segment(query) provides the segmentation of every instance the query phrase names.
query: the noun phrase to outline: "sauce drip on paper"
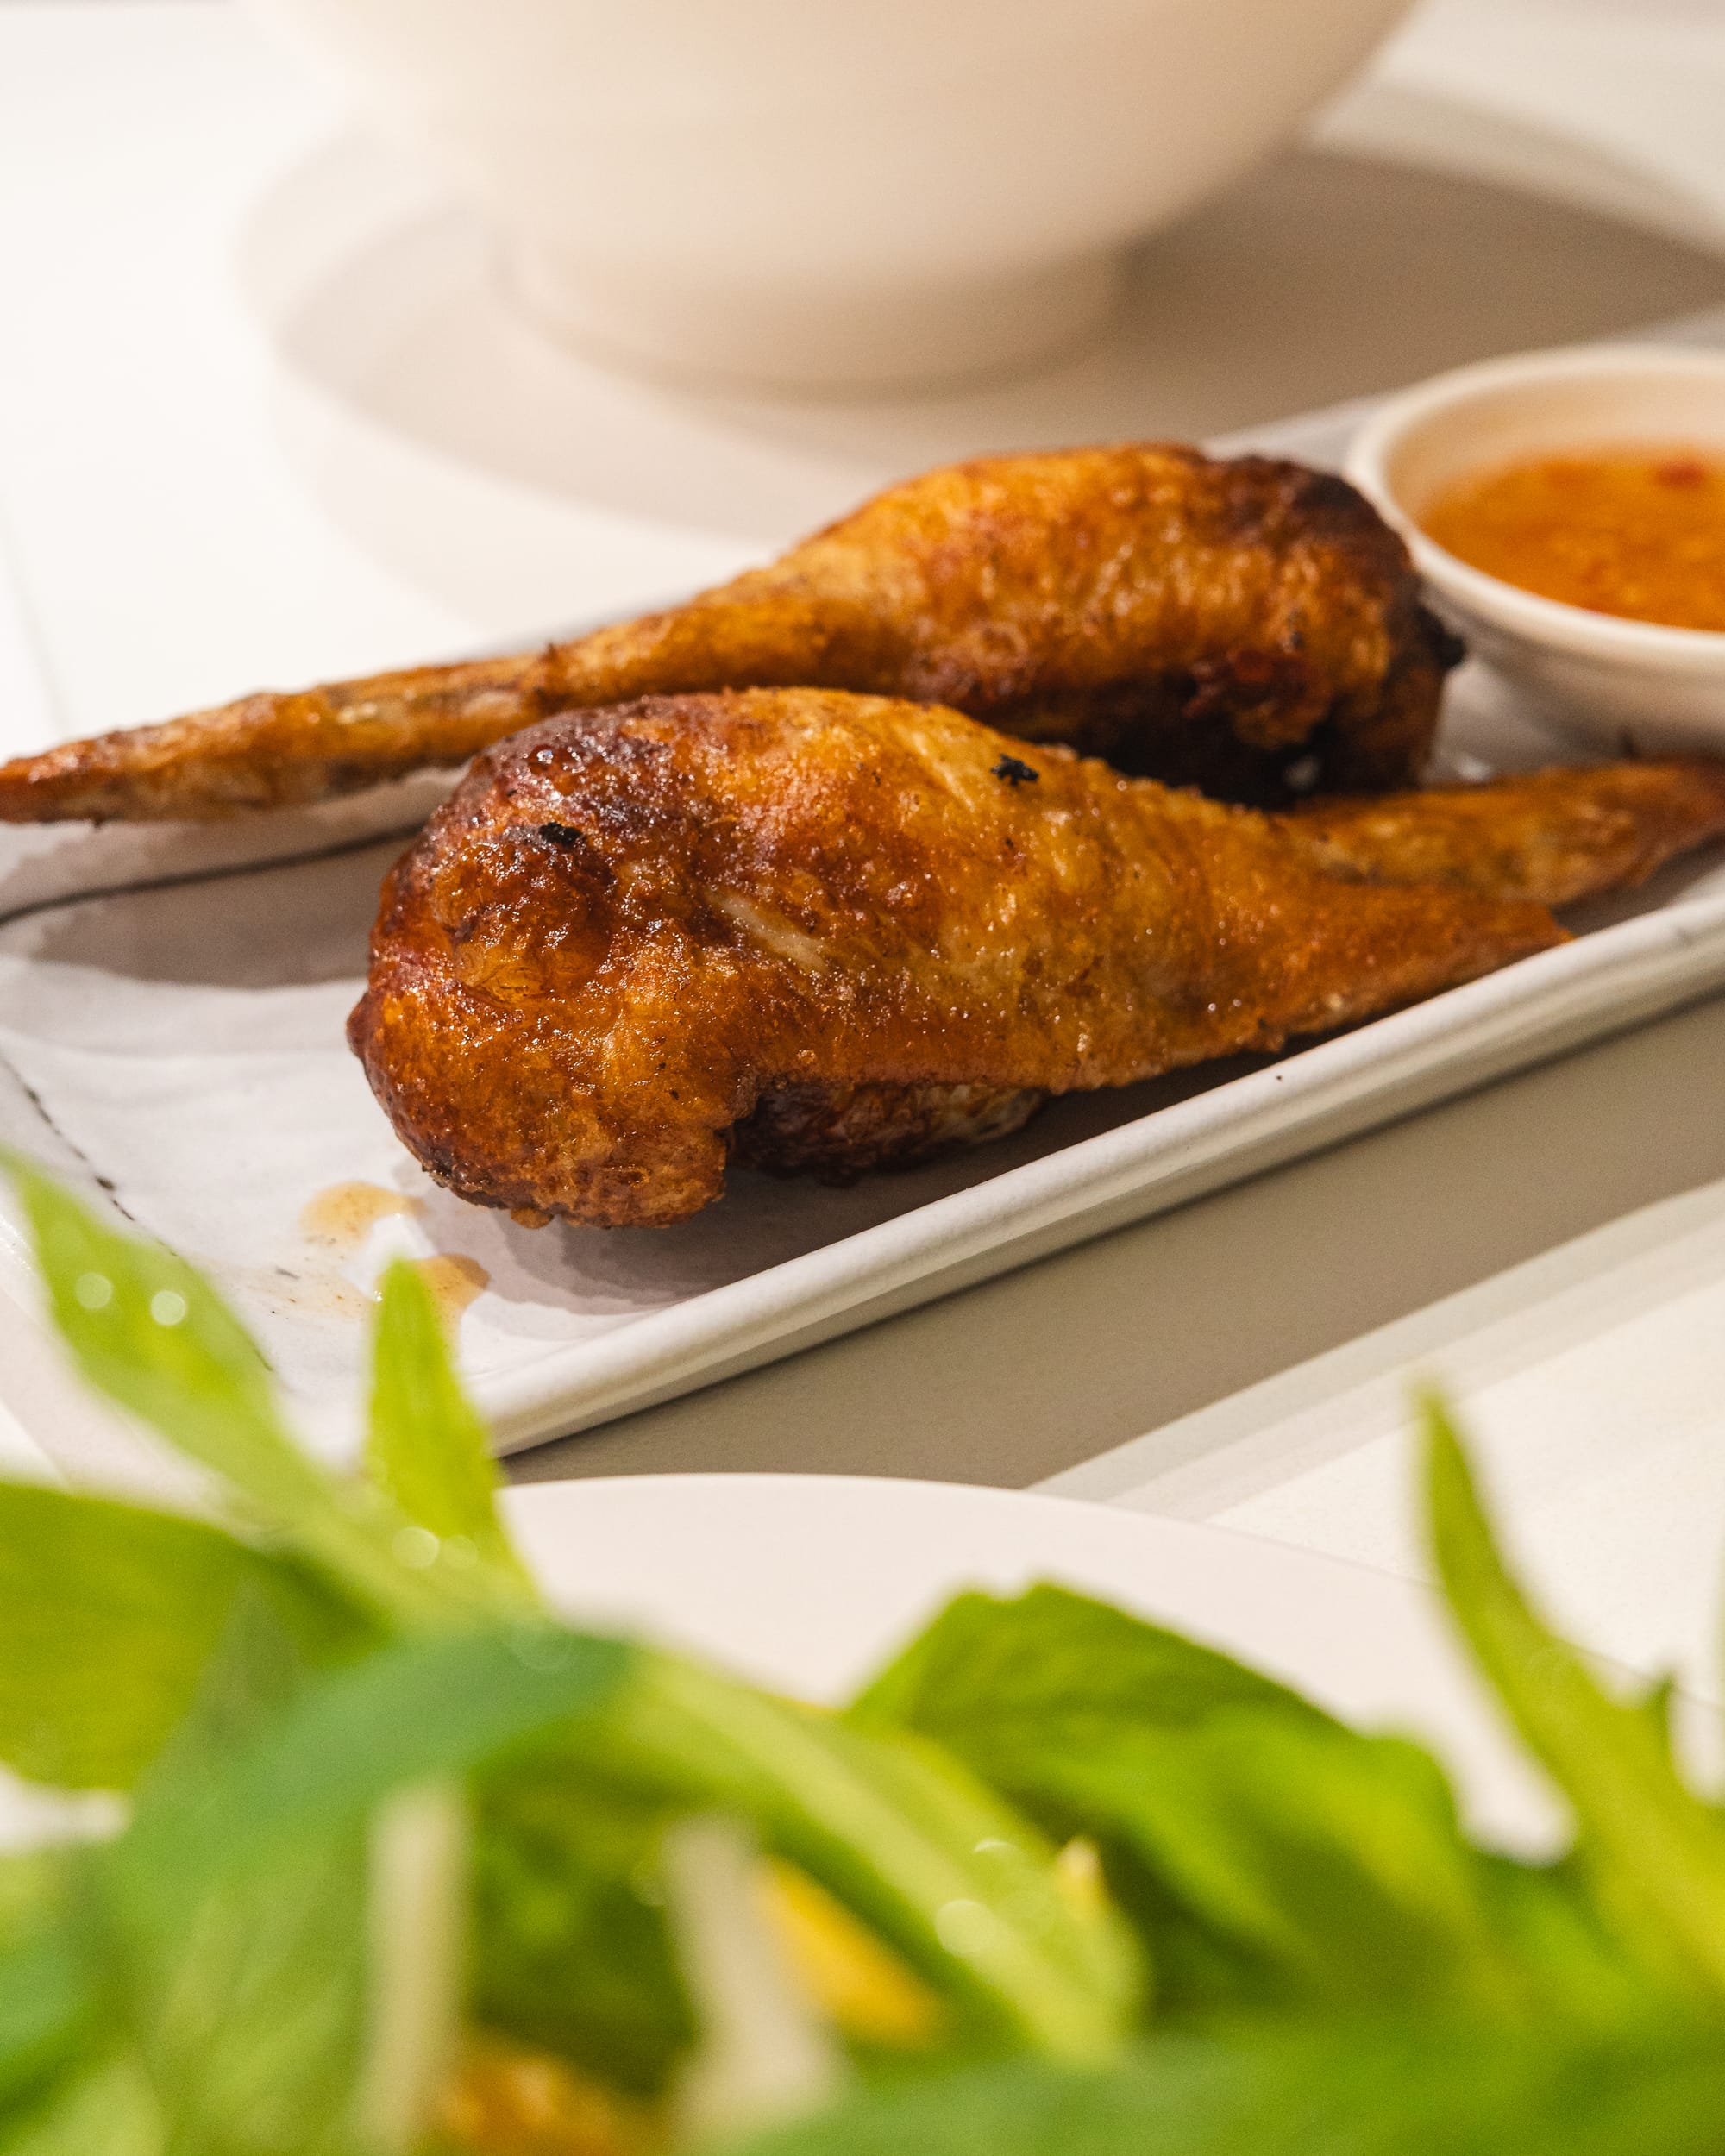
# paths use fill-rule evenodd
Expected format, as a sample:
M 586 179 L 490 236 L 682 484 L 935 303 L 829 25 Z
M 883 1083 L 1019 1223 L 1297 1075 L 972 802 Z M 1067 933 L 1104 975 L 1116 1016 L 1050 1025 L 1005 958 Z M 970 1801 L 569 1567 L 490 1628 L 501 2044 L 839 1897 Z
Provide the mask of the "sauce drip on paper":
M 352 1257 L 361 1251 L 373 1228 L 386 1218 L 417 1215 L 424 1210 L 422 1200 L 363 1180 L 338 1182 L 317 1193 L 301 1211 L 299 1226 L 307 1241 L 334 1257 Z M 437 1253 L 411 1260 L 429 1288 L 446 1325 L 454 1323 L 489 1283 L 489 1274 L 477 1261 L 460 1254 Z M 372 1297 L 333 1274 L 325 1285 L 349 1298 L 354 1313 L 372 1308 Z
M 422 1200 L 387 1188 L 361 1180 L 336 1183 L 317 1193 L 302 1209 L 299 1223 L 302 1232 L 310 1242 L 346 1253 L 359 1250 L 377 1222 L 390 1216 L 414 1215 L 422 1210 Z
M 446 1325 L 452 1324 L 489 1284 L 489 1272 L 475 1260 L 462 1255 L 441 1253 L 413 1261 L 431 1294 Z

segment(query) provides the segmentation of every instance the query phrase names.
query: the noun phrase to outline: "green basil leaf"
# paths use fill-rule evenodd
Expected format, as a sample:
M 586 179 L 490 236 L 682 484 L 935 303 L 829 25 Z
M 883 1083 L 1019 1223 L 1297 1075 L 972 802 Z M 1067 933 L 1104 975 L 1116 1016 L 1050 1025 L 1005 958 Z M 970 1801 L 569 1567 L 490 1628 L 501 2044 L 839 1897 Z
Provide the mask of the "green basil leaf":
M 276 1853 L 266 1873 L 226 1882 L 183 1910 L 171 1934 L 110 1934 L 110 1977 L 124 1984 L 135 2042 L 150 2073 L 173 2147 L 240 2156 L 336 2156 L 351 2140 L 355 2096 L 364 2066 L 369 1993 L 366 1910 L 367 1841 L 362 1826 L 309 1838 Z
M 659 1847 L 669 1814 L 645 1799 L 619 1799 L 546 1766 L 528 1764 L 486 1775 L 479 1791 L 474 1846 L 473 2008 L 481 2022 L 518 2041 L 557 2053 L 599 2077 L 642 2096 L 659 2095 L 696 2030 L 656 1887 Z
M 1716 1997 L 1725 1991 L 1725 1818 L 1679 1779 L 1662 1725 L 1643 1702 L 1622 1703 L 1608 1696 L 1582 1658 L 1537 1615 L 1501 1557 L 1455 1430 L 1440 1404 L 1428 1400 L 1425 1407 L 1427 1493 L 1433 1553 L 1447 1601 L 1471 1649 L 1519 1733 L 1573 1808 L 1590 1877 L 1609 1915 L 1622 1925 L 1634 1950 L 1653 1964 L 1684 1970 L 1695 1987 Z
M 1593 1959 L 1579 1957 L 1574 1976 L 1553 1935 L 1543 1959 L 1530 1959 L 1525 1936 L 1531 1914 L 1515 1922 L 1492 1864 L 1465 1839 L 1442 1770 L 1419 1746 L 1246 1708 L 1221 1711 L 1200 1727 L 1126 1738 L 1042 1764 L 1034 1785 L 1018 1793 L 1033 1814 L 1093 1835 L 1108 1853 L 1118 1892 L 1145 1918 L 1157 1959 L 1162 2016 L 1232 2015 L 1245 2009 L 1308 2015 L 1414 2009 L 1526 2017 L 1567 2006 L 1597 1979 Z
M 98 2021 L 97 2000 L 75 1940 L 66 1923 L 56 1917 L 39 1923 L 0 1954 L 0 2116 L 72 2066 L 91 2040 Z
M 1530 2012 L 1565 2009 L 1596 2015 L 1647 1993 L 1647 1977 L 1597 1926 L 1584 1891 L 1573 1878 L 1514 1897 L 1493 1864 L 1465 1840 L 1442 1771 L 1417 1746 L 1352 1732 L 1286 1689 L 1175 1635 L 1061 1589 L 1042 1587 L 1011 1601 L 963 1596 L 862 1695 L 851 1714 L 873 1725 L 891 1715 L 945 1745 L 1056 1839 L 1086 1834 L 1101 1848 L 1114 1890 L 1151 1940 L 1159 2020 L 1413 2007 Z
M 164 1912 L 164 1921 L 223 1880 L 268 1865 L 297 1844 L 344 1829 L 402 1788 L 464 1774 L 509 1745 L 574 1717 L 592 1718 L 624 1684 L 637 1658 L 625 1645 L 543 1626 L 431 1635 L 390 1645 L 307 1688 L 249 1740 L 229 1744 L 198 1777 L 179 1772 L 159 1799 L 147 1790 L 129 1831 L 109 1852 L 115 1883 Z
M 66 1889 L 66 1865 L 72 1853 L 52 1843 L 9 1850 L 0 1855 L 0 1953 L 32 1935 L 41 1924 L 51 1919 Z
M 367 1927 L 377 1826 L 398 1808 L 393 1801 L 443 1776 L 461 1776 L 513 1741 L 594 1709 L 628 1668 L 626 1649 L 540 1626 L 505 1633 L 454 1632 L 411 1639 L 309 1682 L 292 1641 L 260 1604 L 246 1605 L 209 1671 L 196 1710 L 146 1782 L 127 1834 L 91 1855 L 87 1955 L 155 2085 L 174 2147 L 228 2156 L 334 2156 L 351 2145 L 376 2081 L 373 2038 L 384 1954 Z
M 1534 1865 L 1483 1851 L 1477 1858 L 1482 1885 L 1498 1932 L 1524 1974 L 1527 1996 L 1543 2011 L 1559 2013 L 1578 2024 L 1608 2031 L 1644 2017 L 1654 1999 L 1665 2002 L 1660 2009 L 1681 2015 L 1690 2009 L 1684 1985 L 1661 1964 L 1651 1965 L 1638 1958 L 1610 1923 L 1584 1865 L 1571 1855 L 1557 1862 Z
M 1630 2033 L 1609 2041 L 1555 2028 L 1519 2033 L 1453 2024 L 1403 2028 L 1344 2021 L 1304 2034 L 1245 2030 L 1224 2038 L 1166 2038 L 1146 2045 L 1115 2071 L 1078 2074 L 1040 2060 L 1020 2060 L 867 2091 L 819 2118 L 754 2138 L 732 2156 L 1713 2156 L 1725 2142 L 1725 2049 L 1691 2031 Z
M 0 2156 L 225 2156 L 225 2151 L 171 2151 L 166 2125 L 147 2075 L 135 2057 L 123 2055 L 97 2057 L 16 2111 L 0 2110 Z
M 986 1773 L 990 1761 L 1008 1769 L 1013 1758 L 1082 1749 L 1129 1728 L 1182 1728 L 1229 1706 L 1272 1707 L 1303 1722 L 1328 1722 L 1330 1718 L 1292 1691 L 1221 1654 L 1106 1604 L 1058 1587 L 1043 1583 L 1010 1600 L 973 1592 L 958 1597 L 862 1691 L 849 1712 L 851 1720 L 918 1729 L 954 1746 Z
M 1075 2059 L 1107 2058 L 1119 2047 L 1138 2010 L 1146 1978 L 1134 1941 L 1112 1908 L 1077 1908 L 1059 1891 L 1050 1850 L 1032 1827 L 946 1753 L 900 1732 L 854 1728 L 839 1717 L 779 1700 L 692 1663 L 661 1653 L 643 1653 L 633 1681 L 618 1691 L 593 1764 L 685 1808 L 725 1810 L 749 1819 L 768 1847 L 794 1860 L 906 1957 L 993 2041 L 1017 2043 Z
M 331 1477 L 295 1442 L 279 1418 L 267 1366 L 243 1326 L 197 1270 L 162 1247 L 120 1235 L 20 1156 L 0 1155 L 24 1201 L 54 1320 L 85 1380 L 223 1480 L 263 1524 L 287 1536 L 308 1559 L 366 1609 L 391 1625 L 417 1626 L 460 1621 L 499 1607 L 495 1577 L 487 1569 L 443 1562 L 440 1551 L 421 1548 L 422 1533 L 380 1491 Z
M 0 1758 L 28 1778 L 64 1788 L 129 1789 L 189 1708 L 202 1672 L 244 1591 L 268 1595 L 307 1652 L 321 1662 L 355 1652 L 373 1636 L 345 1601 L 333 1597 L 293 1560 L 255 1551 L 220 1530 L 192 1520 L 34 1485 L 0 1486 Z
M 383 1275 L 374 1345 L 367 1463 L 373 1478 L 408 1518 L 448 1546 L 449 1556 L 474 1558 L 492 1570 L 503 1590 L 526 1608 L 536 1603 L 536 1595 L 499 1516 L 496 1503 L 498 1478 L 483 1424 L 462 1390 L 455 1374 L 433 1299 L 417 1269 L 398 1259 Z
M 84 1961 L 154 2086 L 170 2148 L 225 2156 L 331 2156 L 345 2144 L 363 2053 L 367 1990 L 366 1847 L 363 1821 L 341 1820 L 281 1847 L 266 1871 L 186 1881 L 165 1908 L 134 1890 L 138 1824 L 125 1840 L 87 1856 L 88 1891 L 77 1897 Z M 200 1677 L 194 1703 L 144 1777 L 135 1813 L 147 1848 L 152 1826 L 186 1814 L 203 1821 L 228 1761 L 257 1741 L 304 1696 L 313 1677 L 298 1642 L 265 1594 L 249 1583 L 236 1595 L 229 1623 Z

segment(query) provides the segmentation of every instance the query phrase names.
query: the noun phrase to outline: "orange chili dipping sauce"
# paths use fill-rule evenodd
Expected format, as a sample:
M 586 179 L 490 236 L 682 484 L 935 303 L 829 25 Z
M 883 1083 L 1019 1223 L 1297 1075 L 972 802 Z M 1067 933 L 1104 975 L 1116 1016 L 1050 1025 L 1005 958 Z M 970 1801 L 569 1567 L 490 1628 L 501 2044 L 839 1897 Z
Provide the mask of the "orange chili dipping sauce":
M 1460 560 L 1527 591 L 1584 609 L 1666 625 L 1725 632 L 1725 457 L 1684 448 L 1628 447 L 1590 453 L 1539 457 L 1471 476 L 1440 493 L 1421 513 L 1420 523 L 1433 539 Z

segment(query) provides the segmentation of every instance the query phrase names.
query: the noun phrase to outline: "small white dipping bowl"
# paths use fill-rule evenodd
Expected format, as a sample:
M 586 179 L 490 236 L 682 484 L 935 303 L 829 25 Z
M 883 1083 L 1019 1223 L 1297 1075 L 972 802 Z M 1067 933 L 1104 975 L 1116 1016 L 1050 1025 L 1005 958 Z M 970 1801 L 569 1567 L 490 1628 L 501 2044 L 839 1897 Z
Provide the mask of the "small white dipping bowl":
M 1532 456 L 1636 445 L 1691 447 L 1725 456 L 1725 355 L 1630 346 L 1594 347 L 1518 356 L 1466 367 L 1432 379 L 1389 400 L 1364 425 L 1350 448 L 1346 472 L 1407 541 L 1440 612 L 1551 722 L 1622 753 L 1725 749 L 1725 633 L 1643 624 L 1536 596 L 1463 562 L 1426 535 L 1419 518 L 1440 492 L 1464 478 Z

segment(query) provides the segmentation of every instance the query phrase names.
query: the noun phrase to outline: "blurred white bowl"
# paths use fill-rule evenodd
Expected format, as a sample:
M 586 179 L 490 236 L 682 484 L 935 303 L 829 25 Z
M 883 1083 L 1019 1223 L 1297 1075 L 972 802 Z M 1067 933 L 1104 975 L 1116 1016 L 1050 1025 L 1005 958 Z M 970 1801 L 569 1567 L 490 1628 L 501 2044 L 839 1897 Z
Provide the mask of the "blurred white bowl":
M 1622 753 L 1725 747 L 1725 633 L 1660 626 L 1592 611 L 1529 593 L 1459 560 L 1427 536 L 1418 519 L 1441 491 L 1471 473 L 1538 454 L 1629 444 L 1686 444 L 1725 455 L 1725 354 L 1627 346 L 1581 348 L 1490 361 L 1437 377 L 1387 401 L 1363 427 L 1349 449 L 1346 473 L 1405 537 L 1440 612 L 1552 722 Z
M 1410 0 L 253 0 L 258 9 L 335 66 L 380 122 L 430 147 L 486 205 L 503 237 L 514 284 L 533 312 L 555 332 L 643 366 L 787 385 L 881 385 L 1021 366 L 1086 336 L 1108 312 L 1126 242 L 1192 207 L 1283 141 L 1364 59 Z

